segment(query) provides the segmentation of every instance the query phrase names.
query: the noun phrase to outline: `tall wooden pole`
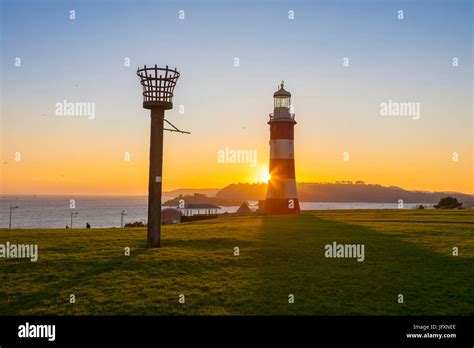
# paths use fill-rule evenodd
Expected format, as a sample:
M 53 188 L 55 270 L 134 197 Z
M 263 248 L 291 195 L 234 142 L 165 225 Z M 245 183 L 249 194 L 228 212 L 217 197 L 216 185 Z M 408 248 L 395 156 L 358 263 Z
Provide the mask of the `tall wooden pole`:
M 136 71 L 143 89 L 143 108 L 150 110 L 151 123 L 150 140 L 150 152 L 148 206 L 147 246 L 151 248 L 159 248 L 161 244 L 161 213 L 162 179 L 163 139 L 165 110 L 169 110 L 173 108 L 172 98 L 175 85 L 180 75 L 177 69 L 161 68 L 156 65 L 153 67 L 145 67 Z M 168 121 L 165 121 L 174 128 L 165 130 L 177 131 L 181 132 Z
M 151 110 L 151 122 L 150 145 L 149 187 L 148 204 L 147 246 L 154 248 L 160 247 L 161 229 L 161 207 L 162 185 L 162 169 L 163 149 L 164 107 L 153 107 Z

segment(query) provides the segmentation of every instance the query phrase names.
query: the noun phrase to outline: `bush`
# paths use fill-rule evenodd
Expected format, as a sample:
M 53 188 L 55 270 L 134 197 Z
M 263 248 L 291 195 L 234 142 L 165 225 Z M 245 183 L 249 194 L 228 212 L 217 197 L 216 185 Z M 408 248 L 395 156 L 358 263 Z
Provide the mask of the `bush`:
M 461 207 L 463 203 L 458 202 L 456 198 L 450 197 L 441 198 L 437 205 L 435 205 L 433 206 L 437 209 L 455 209 L 457 208 L 462 209 Z
M 146 227 L 146 225 L 141 221 L 137 221 L 130 223 L 126 223 L 124 227 Z

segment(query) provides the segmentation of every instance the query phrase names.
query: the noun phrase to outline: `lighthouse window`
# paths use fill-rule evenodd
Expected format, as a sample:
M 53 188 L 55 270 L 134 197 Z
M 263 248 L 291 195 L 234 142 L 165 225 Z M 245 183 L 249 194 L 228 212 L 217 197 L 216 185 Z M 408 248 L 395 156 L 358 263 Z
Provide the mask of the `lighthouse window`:
M 290 103 L 289 102 L 290 98 L 275 98 L 275 107 L 283 107 L 288 108 Z

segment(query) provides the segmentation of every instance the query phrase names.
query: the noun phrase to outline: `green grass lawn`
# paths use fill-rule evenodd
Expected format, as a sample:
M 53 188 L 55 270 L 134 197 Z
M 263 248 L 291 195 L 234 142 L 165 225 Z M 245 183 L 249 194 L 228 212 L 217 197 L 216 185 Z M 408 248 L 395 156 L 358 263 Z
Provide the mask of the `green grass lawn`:
M 0 259 L 0 315 L 52 314 L 67 315 L 175 315 L 470 315 L 474 314 L 474 211 L 345 210 L 341 211 L 314 211 L 291 217 L 233 217 L 162 227 L 162 249 L 145 249 L 146 232 L 144 228 L 116 229 L 33 229 L 0 229 L 0 243 L 34 243 L 39 245 L 39 262 L 31 262 L 27 259 Z M 334 241 L 341 243 L 360 243 L 365 245 L 365 262 L 358 262 L 354 259 L 332 259 L 324 257 L 324 246 Z M 296 303 L 288 304 L 288 294 L 294 294 Z M 76 294 L 76 304 L 69 303 L 69 294 Z M 179 294 L 185 294 L 185 305 L 178 302 Z M 398 294 L 404 294 L 404 304 L 397 303 Z M 454 246 L 459 247 L 459 256 L 451 255 Z M 131 256 L 124 256 L 124 247 L 131 248 Z M 240 250 L 240 256 L 233 256 L 236 245 Z

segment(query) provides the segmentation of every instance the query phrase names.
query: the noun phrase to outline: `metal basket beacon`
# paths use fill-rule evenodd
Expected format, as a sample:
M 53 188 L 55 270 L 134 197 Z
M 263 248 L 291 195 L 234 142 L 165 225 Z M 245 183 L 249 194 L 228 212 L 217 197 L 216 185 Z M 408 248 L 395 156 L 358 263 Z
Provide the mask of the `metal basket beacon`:
M 161 227 L 161 207 L 162 185 L 163 131 L 166 130 L 189 134 L 189 132 L 181 131 L 165 119 L 165 111 L 173 108 L 172 98 L 175 87 L 180 74 L 176 69 L 164 68 L 160 68 L 155 64 L 154 68 L 145 66 L 141 69 L 137 69 L 137 74 L 140 78 L 140 82 L 143 88 L 143 108 L 150 110 L 151 121 L 150 144 L 149 188 L 148 203 L 147 247 L 160 247 Z M 164 128 L 164 121 L 173 128 Z

